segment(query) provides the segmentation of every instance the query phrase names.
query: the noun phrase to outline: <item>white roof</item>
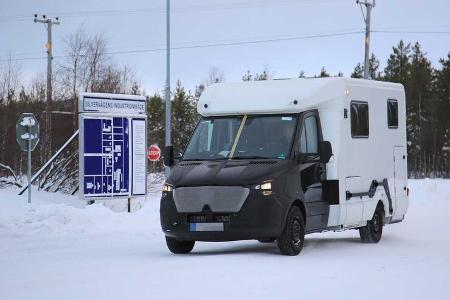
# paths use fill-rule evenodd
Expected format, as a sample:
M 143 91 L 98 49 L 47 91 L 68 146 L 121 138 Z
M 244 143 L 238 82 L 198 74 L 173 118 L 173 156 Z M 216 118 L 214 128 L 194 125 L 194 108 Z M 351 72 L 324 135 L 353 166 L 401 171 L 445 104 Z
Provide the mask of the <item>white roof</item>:
M 202 116 L 245 114 L 291 113 L 301 112 L 309 108 L 316 107 L 320 103 L 335 99 L 342 99 L 345 95 L 346 89 L 350 86 L 360 86 L 376 88 L 403 89 L 403 85 L 393 83 L 370 80 L 343 78 L 344 77 L 330 77 L 326 78 L 317 78 L 258 81 L 254 81 L 230 83 L 220 83 L 209 86 L 203 93 L 199 100 L 197 110 Z

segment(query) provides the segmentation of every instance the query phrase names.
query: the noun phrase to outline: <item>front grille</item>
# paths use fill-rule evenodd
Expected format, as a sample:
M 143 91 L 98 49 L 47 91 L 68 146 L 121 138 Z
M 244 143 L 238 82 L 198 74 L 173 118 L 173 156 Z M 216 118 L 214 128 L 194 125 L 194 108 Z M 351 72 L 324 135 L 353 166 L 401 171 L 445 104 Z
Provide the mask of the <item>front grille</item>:
M 262 165 L 275 164 L 278 162 L 274 161 L 251 161 L 250 164 L 255 165 Z
M 179 166 L 197 166 L 203 164 L 200 162 L 182 162 L 184 163 L 180 163 Z
M 239 212 L 249 193 L 249 189 L 238 186 L 201 186 L 197 187 L 183 187 L 175 188 L 173 193 L 174 197 L 174 201 L 178 212 L 185 213 L 199 213 L 203 211 L 206 206 L 211 212 L 225 212 L 230 213 Z
M 204 215 L 187 215 L 187 222 L 190 223 L 229 223 L 230 219 L 230 215 L 207 214 L 202 214 Z

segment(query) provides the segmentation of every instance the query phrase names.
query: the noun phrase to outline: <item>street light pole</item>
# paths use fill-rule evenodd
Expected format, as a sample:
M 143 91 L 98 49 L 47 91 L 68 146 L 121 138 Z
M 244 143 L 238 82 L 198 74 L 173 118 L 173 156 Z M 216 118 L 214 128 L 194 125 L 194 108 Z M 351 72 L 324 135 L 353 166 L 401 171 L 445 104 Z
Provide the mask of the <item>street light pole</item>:
M 171 114 L 170 79 L 170 0 L 166 0 L 166 78 L 165 101 L 165 145 L 166 147 L 171 145 Z M 167 177 L 170 172 L 170 167 L 166 166 L 165 172 Z
M 31 157 L 32 146 L 31 141 L 31 129 L 32 128 L 28 127 L 28 142 L 27 140 L 28 146 L 27 152 L 28 156 L 28 168 L 27 173 L 28 191 L 28 203 L 31 203 L 31 170 L 32 166 Z

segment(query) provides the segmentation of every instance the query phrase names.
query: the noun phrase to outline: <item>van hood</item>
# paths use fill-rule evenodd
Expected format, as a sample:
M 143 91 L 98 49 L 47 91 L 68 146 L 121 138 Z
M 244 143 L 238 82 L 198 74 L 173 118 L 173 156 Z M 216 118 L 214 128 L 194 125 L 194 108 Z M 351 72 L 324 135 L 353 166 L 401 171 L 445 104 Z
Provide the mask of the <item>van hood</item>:
M 266 180 L 274 179 L 284 173 L 292 162 L 289 160 L 227 160 L 223 161 L 182 161 L 172 168 L 171 173 L 166 182 L 176 187 L 187 186 L 203 186 L 207 185 L 228 186 L 244 186 L 254 184 L 258 184 Z

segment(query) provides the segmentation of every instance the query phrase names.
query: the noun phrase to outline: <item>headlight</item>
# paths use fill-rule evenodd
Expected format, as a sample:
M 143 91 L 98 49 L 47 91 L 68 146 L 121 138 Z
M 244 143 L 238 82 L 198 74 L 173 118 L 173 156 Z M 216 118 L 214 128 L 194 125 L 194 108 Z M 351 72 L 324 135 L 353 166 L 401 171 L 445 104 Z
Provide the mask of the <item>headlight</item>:
M 172 192 L 173 190 L 173 186 L 171 184 L 165 183 L 164 183 L 162 191 L 165 192 Z
M 271 181 L 267 181 L 253 187 L 255 188 L 253 189 L 257 190 L 261 190 L 264 196 L 265 195 L 271 195 L 272 193 L 272 183 Z
M 265 182 L 259 185 L 256 185 L 254 188 L 258 190 L 271 190 L 272 188 L 272 186 L 270 181 L 266 181 L 268 182 Z

